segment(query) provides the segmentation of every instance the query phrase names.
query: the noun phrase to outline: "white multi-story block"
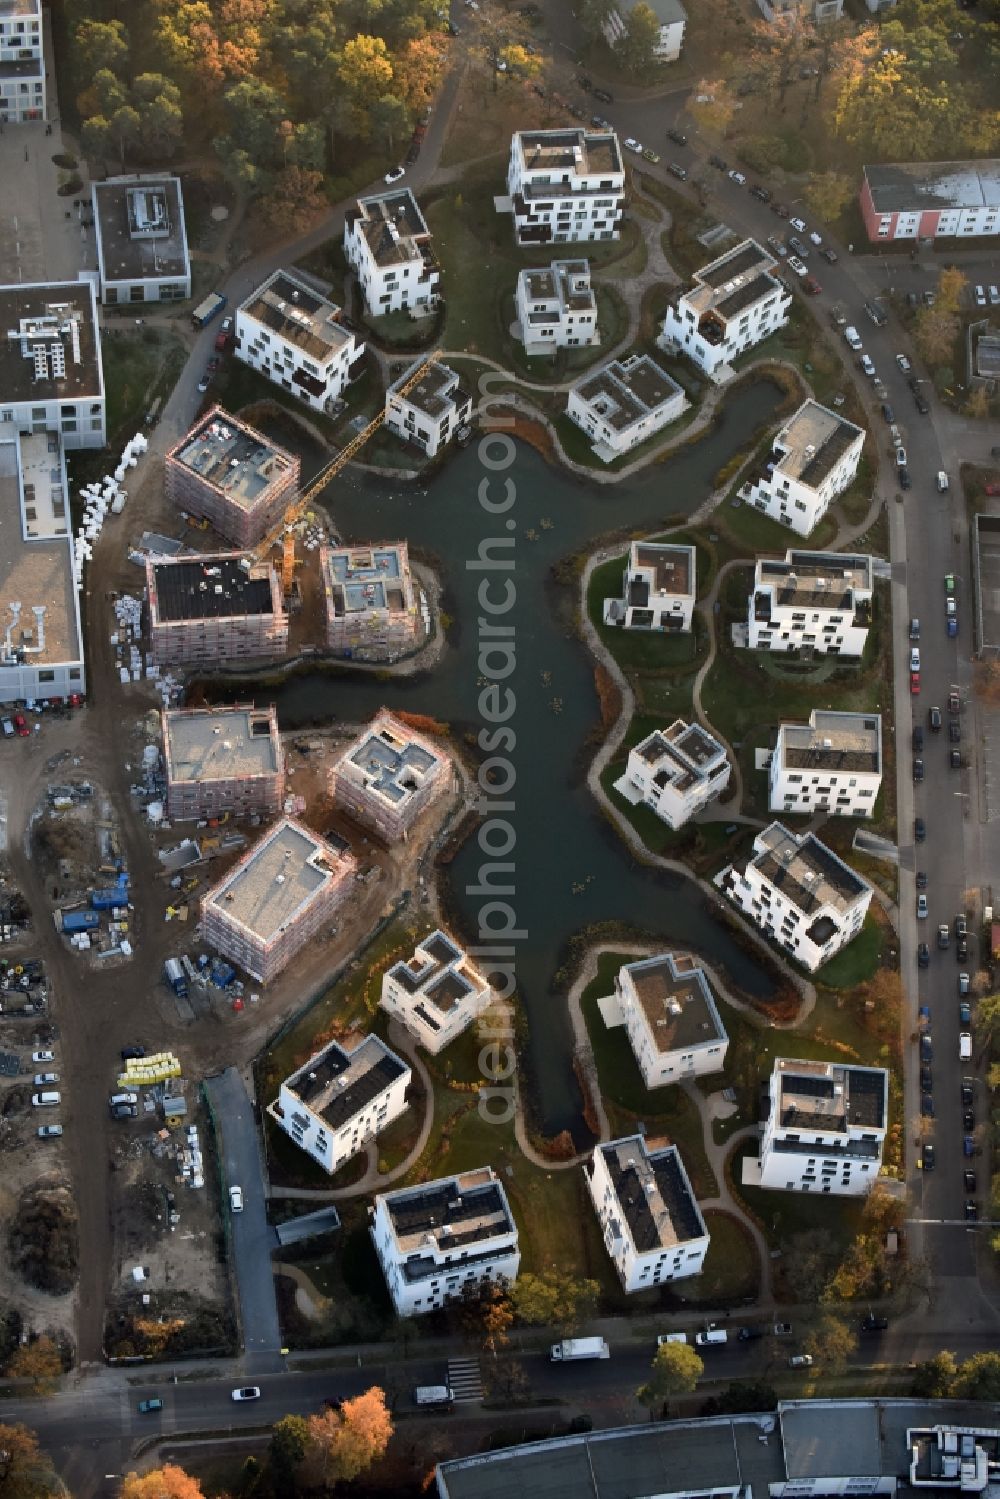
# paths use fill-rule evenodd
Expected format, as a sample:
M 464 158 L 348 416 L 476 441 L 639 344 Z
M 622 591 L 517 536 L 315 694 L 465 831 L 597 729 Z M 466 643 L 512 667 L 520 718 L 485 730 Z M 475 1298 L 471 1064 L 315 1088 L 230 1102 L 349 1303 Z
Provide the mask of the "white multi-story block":
M 658 24 L 658 33 L 653 48 L 653 56 L 656 61 L 664 63 L 677 60 L 680 55 L 686 29 L 687 13 L 680 0 L 649 0 L 649 5 Z M 640 0 L 614 0 L 613 4 L 606 10 L 602 24 L 602 31 L 609 46 L 615 47 L 627 36 L 629 19 L 633 10 Z
M 517 1229 L 502 1184 L 489 1166 L 375 1197 L 370 1232 L 397 1315 L 406 1317 L 425 1314 L 487 1282 L 514 1282 L 520 1263 Z
M 66 466 L 60 438 L 55 432 L 21 436 L 12 423 L 0 424 L 0 703 L 85 694 L 86 679 L 78 594 L 74 581 L 74 553 Z
M 268 1106 L 268 1113 L 288 1136 L 331 1176 L 406 1110 L 405 1094 L 412 1078 L 411 1068 L 374 1035 L 368 1035 L 351 1049 L 332 1040 L 281 1083 L 278 1098 Z
M 760 1185 L 773 1190 L 814 1192 L 832 1195 L 865 1195 L 871 1190 L 880 1170 L 888 1117 L 888 1072 L 883 1069 L 820 1061 L 775 1058 L 770 1085 L 769 1112 L 763 1135 L 759 1163 Z
M 623 208 L 625 176 L 619 141 L 613 131 L 573 128 L 519 132 L 513 135 L 507 181 L 508 197 L 497 202 L 503 211 L 513 211 L 517 243 L 524 245 L 618 239 Z
M 622 966 L 615 978 L 615 993 L 630 1043 L 647 1088 L 655 1088 L 723 1069 L 728 1047 L 728 1037 L 706 975 L 690 955 L 666 953 Z
M 488 981 L 474 966 L 466 951 L 440 929 L 417 942 L 413 957 L 395 962 L 383 975 L 380 1006 L 401 1022 L 431 1054 L 437 1054 L 464 1032 L 491 1004 L 493 993 Z
M 290 270 L 278 269 L 236 309 L 235 346 L 237 357 L 317 411 L 329 411 L 341 398 L 348 383 L 361 372 L 365 347 L 342 322 L 341 309 Z
M 841 19 L 843 12 L 843 0 L 757 0 L 760 11 L 769 22 L 777 20 L 787 21 L 793 18 L 799 18 L 803 21 L 814 22 Z M 877 5 L 868 0 L 869 9 L 877 9 Z
M 670 1145 L 651 1151 L 639 1134 L 598 1145 L 584 1168 L 584 1176 L 602 1231 L 606 1248 L 614 1264 L 624 1291 L 629 1294 L 700 1274 L 710 1244 L 709 1234 L 676 1146 Z
M 46 114 L 46 65 L 44 53 L 44 33 L 41 0 L 0 0 L 0 125 L 44 119 Z
M 741 486 L 740 497 L 779 523 L 785 524 L 802 536 L 808 536 L 824 516 L 832 502 L 849 487 L 857 472 L 865 437 L 864 430 L 813 400 L 808 398 L 775 435 L 771 452 L 758 471 Z
M 872 887 L 811 832 L 797 836 L 776 820 L 754 837 L 753 854 L 742 873 L 734 865 L 724 870 L 717 881 L 728 898 L 786 953 L 813 972 L 859 935 L 872 897 Z
M 696 552 L 693 546 L 633 541 L 631 545 L 623 577 L 623 590 L 621 598 L 609 598 L 604 600 L 604 623 L 631 629 L 673 633 L 690 631 L 697 588 L 696 573 Z
M 358 200 L 358 207 L 346 213 L 343 245 L 346 258 L 356 271 L 368 313 L 374 316 L 405 310 L 429 312 L 438 298 L 440 271 L 431 249 L 429 229 L 411 191 L 405 187 Z
M 769 770 L 769 804 L 771 811 L 810 814 L 818 812 L 847 816 L 871 817 L 882 780 L 881 715 L 813 709 L 807 724 L 781 723 Z
M 385 426 L 407 441 L 412 441 L 432 457 L 455 436 L 456 432 L 469 420 L 472 412 L 472 395 L 461 386 L 459 375 L 447 365 L 437 362 L 427 364 L 419 380 L 404 394 L 401 389 L 426 362 L 418 359 L 385 392 Z
M 943 162 L 911 162 L 865 166 L 859 204 L 871 243 L 898 240 L 936 239 L 946 237 L 965 238 L 1000 235 L 1000 158 Z M 882 8 L 877 0 L 867 0 L 870 9 Z
M 525 350 L 529 356 L 548 353 L 558 348 L 592 346 L 599 343 L 596 298 L 592 288 L 589 261 L 577 260 L 553 261 L 549 267 L 522 270 L 519 274 L 516 291 L 517 320 Z
M 784 559 L 759 559 L 756 564 L 753 590 L 749 598 L 747 644 L 752 649 L 787 651 L 806 649 L 815 653 L 861 657 L 872 621 L 873 587 L 873 565 L 871 556 L 788 549 Z
M 146 175 L 112 177 L 92 184 L 92 201 L 102 302 L 106 304 L 130 304 L 187 299 L 191 294 L 191 279 L 181 183 L 176 175 Z
M 786 324 L 793 295 L 774 273 L 776 262 L 774 255 L 749 238 L 697 271 L 692 278 L 692 286 L 667 307 L 660 341 L 665 348 L 682 351 L 710 378 L 720 383 L 733 375 L 730 362 Z
M 610 462 L 646 440 L 682 414 L 689 403 L 684 391 L 650 356 L 634 354 L 623 360 L 614 360 L 581 378 L 569 391 L 567 413 L 591 439 L 594 453 L 605 462 Z
M 104 382 L 95 288 L 91 282 L 74 281 L 47 283 L 25 283 L 0 287 L 0 338 L 3 342 L 3 372 L 0 386 L 0 423 L 11 423 L 23 434 L 50 432 L 59 434 L 66 450 L 103 447 L 106 443 Z
M 665 729 L 655 731 L 630 750 L 625 773 L 613 788 L 633 805 L 643 803 L 675 831 L 725 789 L 731 770 L 724 746 L 699 725 L 678 719 Z

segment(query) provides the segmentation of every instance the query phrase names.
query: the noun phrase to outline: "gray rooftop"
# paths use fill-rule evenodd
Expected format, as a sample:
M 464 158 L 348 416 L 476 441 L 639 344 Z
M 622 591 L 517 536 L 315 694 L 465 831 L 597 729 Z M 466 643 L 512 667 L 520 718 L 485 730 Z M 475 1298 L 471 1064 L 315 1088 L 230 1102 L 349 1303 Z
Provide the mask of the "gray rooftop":
M 413 608 L 414 595 L 406 542 L 323 548 L 321 563 L 329 604 L 336 618 L 382 611 L 399 612 Z
M 367 243 L 372 257 L 379 266 L 386 267 L 424 259 L 424 250 L 430 238 L 429 228 L 408 186 L 358 200 L 358 208 L 347 212 L 348 225 L 360 224 L 360 233 Z
M 91 283 L 77 281 L 0 286 L 0 390 L 4 404 L 97 398 L 103 396 L 103 378 L 94 294 Z
M 773 446 L 777 471 L 817 490 L 853 444 L 864 435 L 862 429 L 812 399 L 805 401 L 775 436 Z
M 40 16 L 41 12 L 41 0 L 0 0 L 0 19 Z
M 759 850 L 752 862 L 762 876 L 778 889 L 788 902 L 807 916 L 828 904 L 844 915 L 871 886 L 810 832 L 797 837 L 776 820 L 756 836 L 754 847 Z
M 368 790 L 397 806 L 407 801 L 429 776 L 435 776 L 444 765 L 444 756 L 433 752 L 389 714 L 380 717 L 354 748 L 349 750 L 340 763 L 340 768 L 354 779 L 363 782 Z
M 647 3 L 661 26 L 665 26 L 687 21 L 687 12 L 679 0 L 642 0 Z M 616 8 L 620 10 L 623 16 L 628 16 L 640 0 L 616 0 Z
M 104 283 L 153 279 L 177 279 L 187 276 L 189 263 L 181 184 L 176 176 L 135 176 L 109 179 L 91 186 L 100 268 Z
M 205 782 L 276 774 L 281 768 L 281 750 L 274 708 L 256 710 L 251 706 L 167 710 L 163 714 L 164 747 L 169 781 L 176 783 Z
M 285 481 L 292 472 L 298 473 L 299 460 L 252 427 L 229 414 L 218 406 L 214 406 L 167 455 L 167 462 L 173 461 L 188 469 L 233 503 L 249 513 L 267 501 L 275 484 Z
M 249 851 L 230 874 L 205 897 L 206 907 L 213 905 L 228 919 L 241 923 L 263 941 L 268 942 L 312 903 L 319 893 L 329 885 L 349 878 L 354 866 L 354 859 L 346 859 L 322 839 L 297 822 L 287 817 L 281 820 Z
M 455 1006 L 479 993 L 485 985 L 485 979 L 474 967 L 463 948 L 439 928 L 418 942 L 412 957 L 395 963 L 389 970 L 389 975 L 415 1003 L 425 1000 L 443 1013 L 453 1010 Z
M 617 430 L 625 430 L 681 393 L 681 387 L 649 355 L 633 355 L 625 360 L 613 360 L 594 373 L 582 377 L 574 387 L 576 394 L 610 425 Z
M 324 366 L 353 336 L 340 322 L 340 308 L 289 270 L 278 269 L 241 304 L 240 310 L 289 343 L 297 347 L 303 355 Z
M 648 765 L 655 768 L 655 783 L 661 787 L 670 782 L 679 792 L 685 792 L 696 782 L 714 773 L 727 759 L 724 746 L 699 725 L 677 719 L 665 729 L 655 731 L 633 748 L 632 753 L 636 754 Z
M 52 432 L 19 437 L 11 423 L 0 424 L 0 648 L 10 627 L 10 644 L 15 653 L 25 647 L 36 648 L 40 643 L 39 622 L 32 609 L 43 607 L 44 646 L 40 653 L 24 658 L 41 664 L 78 662 L 82 657 L 76 590 L 73 583 L 71 546 L 68 524 L 68 502 L 60 437 Z M 21 607 L 16 619 L 10 604 L 19 600 Z
M 776 264 L 775 256 L 752 239 L 746 239 L 694 273 L 692 287 L 683 294 L 683 299 L 699 317 L 711 311 L 724 321 L 733 318 L 782 286 L 772 274 Z
M 626 974 L 646 1020 L 650 1035 L 657 1050 L 664 1053 L 683 1048 L 710 1046 L 726 1039 L 727 1035 L 706 975 L 690 956 L 666 953 L 623 966 L 618 981 L 622 983 Z
M 879 714 L 866 714 L 813 709 L 808 724 L 781 723 L 777 751 L 783 763 L 788 769 L 813 769 L 834 773 L 862 772 L 876 774 L 881 772 L 881 718 Z
M 707 1230 L 676 1147 L 671 1145 L 649 1152 L 643 1136 L 635 1135 L 598 1146 L 615 1192 L 620 1210 L 637 1253 L 642 1254 L 673 1248 L 706 1237 Z
M 531 172 L 556 172 L 573 176 L 588 176 L 623 172 L 620 150 L 615 132 L 587 130 L 583 127 L 519 132 L 514 137 L 515 149 L 520 152 L 524 169 Z
M 430 1237 L 440 1252 L 467 1248 L 517 1231 L 502 1185 L 491 1168 L 487 1166 L 413 1187 L 405 1188 L 381 1195 L 402 1254 L 431 1247 L 426 1242 Z
M 461 386 L 459 375 L 447 365 L 437 361 L 427 366 L 420 378 L 401 399 L 434 420 L 440 418 L 446 410 L 463 404 L 469 397 Z M 389 388 L 390 392 L 395 392 L 411 377 L 424 361 L 418 359 L 402 373 Z
M 985 207 L 1000 208 L 1000 158 L 953 162 L 915 162 L 864 166 L 864 173 L 870 189 L 875 210 L 880 213 L 937 211 L 951 209 L 981 209 Z
M 775 1058 L 773 1072 L 777 1095 L 773 1102 L 777 1110 L 777 1122 L 782 1129 L 808 1129 L 845 1133 L 853 1129 L 883 1129 L 886 1124 L 888 1101 L 888 1073 L 885 1069 L 843 1065 L 824 1061 Z
M 317 1116 L 322 1118 L 332 1129 L 337 1131 L 408 1071 L 408 1066 L 375 1035 L 367 1035 L 352 1050 L 333 1040 L 288 1078 L 283 1085 Z
M 784 559 L 759 559 L 756 565 L 755 587 L 772 587 L 777 605 L 789 607 L 796 605 L 841 609 L 851 607 L 854 593 L 870 594 L 873 584 L 872 557 L 830 552 L 814 552 L 790 549 Z

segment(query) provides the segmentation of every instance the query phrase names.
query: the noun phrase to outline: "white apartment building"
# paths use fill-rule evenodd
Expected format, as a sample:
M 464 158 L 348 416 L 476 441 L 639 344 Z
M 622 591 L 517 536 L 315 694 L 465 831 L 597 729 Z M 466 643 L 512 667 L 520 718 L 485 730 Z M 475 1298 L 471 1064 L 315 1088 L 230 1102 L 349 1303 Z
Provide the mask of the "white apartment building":
M 401 1022 L 427 1051 L 435 1056 L 467 1029 L 489 1006 L 494 996 L 486 978 L 475 968 L 466 951 L 450 936 L 439 929 L 418 941 L 412 958 L 399 960 L 384 972 L 382 982 L 381 1007 Z
M 869 1193 L 879 1173 L 888 1119 L 888 1072 L 882 1069 L 820 1061 L 775 1058 L 770 1084 L 769 1112 L 764 1131 L 759 1162 L 760 1186 L 775 1190 L 858 1196 Z
M 490 1282 L 514 1282 L 520 1263 L 517 1228 L 503 1188 L 492 1168 L 488 1166 L 375 1197 L 370 1233 L 398 1317 L 420 1316 L 462 1295 L 463 1291 Z
M 657 39 L 653 48 L 655 60 L 664 63 L 678 60 L 680 55 L 686 28 L 687 14 L 680 0 L 647 0 L 659 26 Z M 615 47 L 627 36 L 629 16 L 639 0 L 614 0 L 614 4 L 607 10 L 601 27 L 608 46 Z
M 280 1128 L 331 1176 L 406 1110 L 405 1094 L 412 1078 L 411 1069 L 375 1035 L 367 1035 L 351 1049 L 333 1040 L 281 1083 L 278 1097 L 266 1110 Z
M 715 881 L 729 899 L 786 953 L 810 971 L 815 971 L 857 936 L 862 927 L 872 897 L 872 887 L 811 832 L 797 836 L 776 820 L 755 836 L 752 855 L 743 872 L 730 865 Z
M 61 440 L 56 432 L 20 435 L 12 423 L 0 424 L 0 703 L 66 697 L 87 692 L 78 592 L 74 583 L 74 550 L 66 469 Z
M 870 241 L 933 239 L 944 237 L 964 238 L 1000 235 L 1000 158 L 942 162 L 912 162 L 864 166 L 859 203 Z M 872 0 L 867 0 L 870 10 L 877 7 Z
M 775 812 L 809 814 L 820 812 L 844 816 L 871 817 L 882 780 L 881 715 L 813 709 L 807 724 L 781 723 L 769 770 L 769 808 Z
M 711 1240 L 676 1146 L 670 1145 L 650 1151 L 644 1138 L 638 1134 L 597 1146 L 584 1169 L 584 1177 L 603 1233 L 605 1245 L 627 1295 L 700 1274 Z
M 240 359 L 317 411 L 328 411 L 335 408 L 349 382 L 361 374 L 365 346 L 342 323 L 341 309 L 291 271 L 279 268 L 236 309 L 235 352 Z
M 724 747 L 700 725 L 677 719 L 667 728 L 655 731 L 630 750 L 625 773 L 613 788 L 632 805 L 644 804 L 675 831 L 724 790 L 728 782 L 731 768 Z
M 387 388 L 385 400 L 385 425 L 405 441 L 410 441 L 422 448 L 429 458 L 433 458 L 471 418 L 473 396 L 462 386 L 459 375 L 452 369 L 439 361 L 428 365 L 418 382 L 403 394 L 401 389 L 425 361 L 419 359 Z
M 625 175 L 619 142 L 614 131 L 574 128 L 520 132 L 513 135 L 507 180 L 508 196 L 496 199 L 498 211 L 513 213 L 517 244 L 524 245 L 618 239 L 623 208 Z
M 181 182 L 175 175 L 148 175 L 118 176 L 91 184 L 92 208 L 96 239 L 101 301 L 108 305 L 181 300 L 191 296 L 191 278 Z
M 346 213 L 343 246 L 345 255 L 358 276 L 367 310 L 372 317 L 403 310 L 425 313 L 431 311 L 439 295 L 440 270 L 431 249 L 431 234 L 410 189 L 404 187 L 358 200 L 358 207 Z
M 733 376 L 732 361 L 786 324 L 793 294 L 774 273 L 777 261 L 771 252 L 748 238 L 693 274 L 691 287 L 667 308 L 660 339 L 663 348 L 682 352 L 713 381 L 720 383 Z
M 104 382 L 95 287 L 89 280 L 47 283 L 24 283 L 0 287 L 0 423 L 12 423 L 22 434 L 50 432 L 60 434 L 65 450 L 101 448 L 106 444 Z
M 843 0 L 757 0 L 760 11 L 768 21 L 772 22 L 778 19 L 784 19 L 797 15 L 804 21 L 818 22 L 841 19 L 843 12 Z M 866 0 L 869 10 L 878 9 L 877 0 Z
M 44 53 L 44 31 L 41 0 L 0 0 L 0 125 L 45 119 L 46 113 L 46 63 Z
M 589 262 L 585 259 L 553 261 L 549 267 L 522 270 L 518 277 L 516 292 L 517 321 L 526 353 L 530 356 L 549 353 L 558 348 L 594 346 L 599 343 L 596 298 L 592 288 Z
M 741 499 L 805 537 L 811 533 L 836 498 L 849 487 L 857 472 L 865 436 L 864 430 L 809 398 L 776 433 L 771 452 L 760 470 L 740 486 Z
M 666 953 L 622 966 L 615 978 L 615 996 L 625 1023 L 627 1035 L 646 1087 L 650 1089 L 722 1070 L 728 1049 L 728 1037 L 705 972 L 690 955 Z
M 872 618 L 874 570 L 871 556 L 788 549 L 784 559 L 759 559 L 755 566 L 755 579 L 748 606 L 747 645 L 753 649 L 776 651 L 808 650 L 814 653 L 860 657 L 864 651 Z
M 606 464 L 627 452 L 679 417 L 689 404 L 683 389 L 648 355 L 633 354 L 624 360 L 613 360 L 595 372 L 586 374 L 569 390 L 567 414 L 590 436 L 594 453 Z
M 630 629 L 675 633 L 690 632 L 697 589 L 696 552 L 693 546 L 633 541 L 624 568 L 622 597 L 604 600 L 604 624 Z

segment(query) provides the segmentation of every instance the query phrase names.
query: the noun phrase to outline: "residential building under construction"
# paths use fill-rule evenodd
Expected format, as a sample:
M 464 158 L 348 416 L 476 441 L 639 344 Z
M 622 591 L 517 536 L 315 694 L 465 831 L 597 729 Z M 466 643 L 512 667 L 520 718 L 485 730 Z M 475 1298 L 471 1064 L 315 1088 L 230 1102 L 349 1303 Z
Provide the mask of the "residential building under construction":
M 449 757 L 443 750 L 383 709 L 359 738 L 350 745 L 332 770 L 331 789 L 336 805 L 391 844 L 406 839 L 409 829 L 432 800 L 452 782 L 453 771 Z
M 166 809 L 171 821 L 246 815 L 274 816 L 279 812 L 284 798 L 285 773 L 275 705 L 257 709 L 252 704 L 162 711 L 161 715 L 166 784 Z
M 150 632 L 150 648 L 158 667 L 219 663 L 229 660 L 283 656 L 288 646 L 288 619 L 277 574 L 269 562 L 256 563 L 238 552 L 149 558 L 145 564 Z
M 332 651 L 358 659 L 393 660 L 411 648 L 417 640 L 422 626 L 409 564 L 407 543 L 401 542 L 349 547 L 324 547 L 321 551 L 321 572 L 325 594 L 327 647 Z
M 296 495 L 300 480 L 300 460 L 251 427 L 215 405 L 166 456 L 164 482 L 166 498 L 185 513 L 206 520 L 229 542 L 240 548 L 252 548 L 279 522 Z

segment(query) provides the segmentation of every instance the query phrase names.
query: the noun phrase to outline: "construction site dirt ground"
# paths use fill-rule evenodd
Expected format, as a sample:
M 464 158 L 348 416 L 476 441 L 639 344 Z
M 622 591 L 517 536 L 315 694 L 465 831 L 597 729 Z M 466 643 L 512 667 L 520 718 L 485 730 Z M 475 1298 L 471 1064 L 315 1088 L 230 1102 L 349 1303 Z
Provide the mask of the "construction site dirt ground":
M 190 1085 L 223 1066 L 248 1064 L 268 1036 L 318 992 L 363 943 L 401 891 L 416 887 L 420 856 L 452 804 L 440 797 L 409 842 L 387 851 L 342 824 L 322 795 L 326 770 L 347 730 L 310 736 L 324 743 L 323 752 L 301 756 L 292 747 L 290 788 L 312 803 L 304 818 L 320 832 L 335 826 L 348 834 L 363 870 L 374 863 L 383 874 L 362 882 L 340 914 L 337 935 L 311 943 L 255 1004 L 238 1013 L 221 998 L 194 1014 L 182 1015 L 161 977 L 163 960 L 194 939 L 194 929 L 162 919 L 171 891 L 144 816 L 132 807 L 130 767 L 145 737 L 145 718 L 156 704 L 151 685 L 119 686 L 110 639 L 107 592 L 96 589 L 93 572 L 85 600 L 91 644 L 90 689 L 86 706 L 72 712 L 43 714 L 37 736 L 0 742 L 10 875 L 30 906 L 34 924 L 24 949 L 44 962 L 50 986 L 49 1017 L 59 1032 L 63 1138 L 60 1143 L 79 1210 L 81 1280 L 75 1340 L 83 1363 L 101 1359 L 104 1312 L 111 1268 L 119 1261 L 110 1183 L 118 1125 L 109 1118 L 107 1101 L 124 1045 L 175 1050 Z M 73 774 L 102 788 L 114 808 L 123 859 L 129 871 L 133 960 L 103 968 L 73 952 L 53 924 L 51 890 L 44 868 L 30 854 L 29 823 L 51 780 L 65 777 L 67 760 L 49 770 L 54 758 L 70 754 Z M 212 881 L 227 865 L 215 860 Z

